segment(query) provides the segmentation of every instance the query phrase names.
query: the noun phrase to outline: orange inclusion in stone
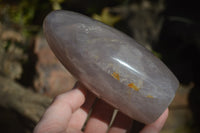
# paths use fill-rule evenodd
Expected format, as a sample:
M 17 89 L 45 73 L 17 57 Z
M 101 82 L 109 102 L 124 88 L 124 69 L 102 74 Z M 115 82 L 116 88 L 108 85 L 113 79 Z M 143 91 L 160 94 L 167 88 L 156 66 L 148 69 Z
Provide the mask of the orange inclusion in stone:
M 113 71 L 112 77 L 113 77 L 118 80 L 120 80 L 120 77 L 118 73 L 114 72 Z
M 136 91 L 139 91 L 141 89 L 137 87 L 134 83 L 130 83 L 129 85 L 128 83 L 128 86 Z
M 155 98 L 151 95 L 147 95 L 148 98 Z

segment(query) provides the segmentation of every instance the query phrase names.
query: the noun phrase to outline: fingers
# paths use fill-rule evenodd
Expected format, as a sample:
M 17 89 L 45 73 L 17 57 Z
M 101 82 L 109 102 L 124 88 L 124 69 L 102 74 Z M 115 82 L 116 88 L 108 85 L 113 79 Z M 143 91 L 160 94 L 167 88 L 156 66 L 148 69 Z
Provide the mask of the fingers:
M 85 99 L 85 90 L 81 88 L 76 88 L 68 92 L 62 94 L 57 97 L 56 98 L 50 107 L 48 108 L 43 116 L 43 117 L 36 127 L 34 131 L 34 133 L 53 133 L 64 132 L 71 117 L 72 113 L 76 110 L 84 103 Z
M 85 128 L 85 133 L 106 133 L 106 132 L 108 128 L 108 124 L 109 124 L 112 117 L 112 115 L 114 110 L 115 109 L 103 101 L 102 100 L 98 100 L 96 103 L 96 104 L 93 110 L 90 118 L 89 119 L 87 124 Z
M 41 120 L 34 130 L 34 133 L 49 133 L 72 132 L 81 133 L 81 129 L 84 123 L 87 118 L 88 113 L 94 102 L 96 98 L 94 94 L 87 92 L 84 87 L 79 85 L 79 87 L 60 95 L 56 98 L 52 104 L 46 111 Z M 93 109 L 92 113 L 85 128 L 85 133 L 106 133 L 108 129 L 109 124 L 113 114 L 114 108 L 109 105 L 105 102 L 101 100 L 98 100 L 95 105 Z M 109 128 L 109 133 L 123 133 L 127 132 L 131 128 L 132 120 L 128 117 L 121 113 L 118 113 L 110 129 Z M 168 116 L 168 108 L 154 123 L 145 126 L 141 133 L 158 133 L 163 126 Z
M 168 107 L 163 114 L 153 123 L 145 126 L 144 129 L 139 133 L 159 133 L 162 128 L 163 127 L 166 120 L 168 116 L 168 111 L 169 113 L 168 109 Z
M 112 125 L 108 133 L 128 133 L 126 132 L 130 131 L 132 124 L 133 120 L 127 116 L 120 112 L 118 112 Z
M 91 108 L 95 101 L 96 97 L 94 94 L 88 91 L 87 91 L 85 103 L 82 105 L 80 109 L 76 110 L 76 113 L 75 111 L 71 118 L 71 120 L 70 120 L 67 128 L 70 129 L 75 129 L 75 128 L 79 130 L 81 130 L 87 118 L 89 112 Z

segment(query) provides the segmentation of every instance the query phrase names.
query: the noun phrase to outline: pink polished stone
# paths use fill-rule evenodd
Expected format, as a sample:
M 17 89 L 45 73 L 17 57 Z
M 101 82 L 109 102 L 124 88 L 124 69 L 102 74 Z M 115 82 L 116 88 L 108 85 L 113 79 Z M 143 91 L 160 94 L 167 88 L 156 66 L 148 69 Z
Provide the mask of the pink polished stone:
M 53 52 L 65 67 L 81 82 L 92 92 L 116 108 L 130 117 L 146 124 L 151 123 L 157 119 L 169 105 L 174 97 L 176 90 L 179 86 L 179 82 L 169 69 L 157 58 L 151 53 L 131 38 L 117 30 L 102 23 L 80 14 L 68 11 L 54 11 L 47 16 L 44 21 L 44 31 L 47 40 Z

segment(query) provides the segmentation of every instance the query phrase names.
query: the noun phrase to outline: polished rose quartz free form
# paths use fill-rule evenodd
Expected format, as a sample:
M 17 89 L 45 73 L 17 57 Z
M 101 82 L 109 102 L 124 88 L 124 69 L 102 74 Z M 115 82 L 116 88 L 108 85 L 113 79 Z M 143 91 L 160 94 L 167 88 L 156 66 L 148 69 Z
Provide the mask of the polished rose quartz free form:
M 117 30 L 91 18 L 74 12 L 60 10 L 62 11 L 54 11 L 47 16 L 44 21 L 44 32 L 49 45 L 54 53 L 64 66 L 81 82 L 91 91 L 99 97 L 117 109 L 136 120 L 146 124 L 151 123 L 157 119 L 164 111 L 168 106 L 174 97 L 176 90 L 179 86 L 179 82 L 169 69 L 156 57 L 146 49 L 131 38 Z

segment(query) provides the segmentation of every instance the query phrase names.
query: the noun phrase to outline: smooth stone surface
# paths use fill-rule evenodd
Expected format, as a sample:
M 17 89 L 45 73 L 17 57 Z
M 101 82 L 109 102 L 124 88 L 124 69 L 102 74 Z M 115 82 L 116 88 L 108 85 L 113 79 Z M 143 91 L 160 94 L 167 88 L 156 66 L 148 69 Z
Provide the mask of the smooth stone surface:
M 80 14 L 68 11 L 54 11 L 47 16 L 44 21 L 44 31 L 47 40 L 52 50 L 65 67 L 80 81 L 91 91 L 104 100 L 127 115 L 136 120 L 146 124 L 151 123 L 157 119 L 169 105 L 174 97 L 175 92 L 179 85 L 179 82 L 169 69 L 157 58 L 151 53 L 128 36 L 102 23 Z

